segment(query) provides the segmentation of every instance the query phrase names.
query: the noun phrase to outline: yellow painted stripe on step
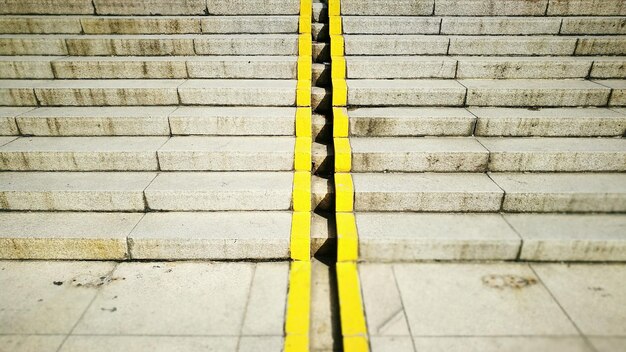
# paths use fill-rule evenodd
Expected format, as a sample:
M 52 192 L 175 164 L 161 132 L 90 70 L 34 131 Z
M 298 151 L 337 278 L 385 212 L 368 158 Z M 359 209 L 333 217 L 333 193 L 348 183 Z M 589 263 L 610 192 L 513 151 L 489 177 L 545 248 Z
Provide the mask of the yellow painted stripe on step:
M 335 168 L 335 172 L 341 173 L 344 172 L 351 172 L 351 157 L 352 155 L 350 143 L 348 138 L 334 138 L 334 150 Z
M 361 296 L 359 279 L 357 269 L 357 264 L 354 262 L 338 262 L 336 266 L 340 311 L 341 327 L 343 338 L 356 336 L 363 337 L 367 336 L 367 331 Z
M 312 37 L 310 33 L 299 34 L 298 47 L 299 48 L 298 55 L 301 56 L 312 56 Z
M 294 171 L 293 198 L 293 211 L 300 212 L 311 212 L 311 176 L 310 172 L 304 171 Z
M 342 79 L 338 79 L 336 80 L 332 80 L 332 106 L 347 106 L 348 94 L 348 90 L 346 80 Z
M 311 241 L 310 237 L 311 231 L 311 212 L 294 212 L 292 216 L 292 222 L 290 244 L 291 259 L 302 261 L 310 261 L 310 245 Z
M 295 123 L 296 137 L 312 137 L 312 109 L 309 107 L 298 107 L 296 110 Z
M 369 350 L 368 341 L 367 337 L 361 336 L 353 336 L 349 337 L 343 337 L 343 352 L 368 352 Z
M 358 260 L 358 236 L 355 216 L 354 213 L 336 213 L 336 223 L 337 239 L 338 243 L 337 248 L 337 262 L 354 261 Z
M 311 107 L 311 80 L 297 80 L 296 95 L 296 106 L 301 107 Z
M 341 35 L 330 35 L 331 57 L 331 58 L 344 56 L 344 49 L 345 51 L 344 37 Z
M 340 4 L 340 0 L 328 0 L 328 16 L 340 16 L 341 14 Z
M 294 167 L 295 171 L 311 171 L 312 155 L 312 141 L 311 137 L 297 137 L 295 142 L 295 146 Z
M 299 33 L 311 33 L 312 23 L 312 0 L 300 0 L 300 5 L 299 28 Z
M 329 16 L 329 34 L 332 35 L 341 35 L 343 34 L 342 27 L 342 18 L 339 16 Z
M 311 261 L 292 261 L 289 273 L 289 288 L 287 304 L 285 330 L 286 336 L 285 347 L 285 351 L 308 351 L 309 340 L 311 281 Z
M 343 137 L 345 138 L 349 136 L 349 119 L 347 109 L 343 107 L 333 107 L 333 137 Z
M 336 57 L 332 57 L 331 74 L 331 78 L 332 80 L 341 79 L 346 79 L 346 68 L 347 70 L 345 57 L 341 56 L 334 56 Z
M 344 173 L 335 173 L 334 177 L 335 191 L 335 200 L 336 212 L 352 212 L 354 209 L 354 188 L 352 178 L 350 174 Z
M 309 56 L 300 56 L 298 57 L 297 66 L 297 79 L 300 80 L 306 80 L 310 81 L 312 78 L 312 58 Z

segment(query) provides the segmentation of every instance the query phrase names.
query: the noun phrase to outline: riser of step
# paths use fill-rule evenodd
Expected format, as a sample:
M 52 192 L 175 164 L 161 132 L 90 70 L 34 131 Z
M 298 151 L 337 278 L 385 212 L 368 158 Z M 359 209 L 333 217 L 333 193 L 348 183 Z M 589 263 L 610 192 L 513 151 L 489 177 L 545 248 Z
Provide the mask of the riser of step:
M 346 56 L 347 79 L 407 79 L 430 78 L 449 78 L 498 79 L 557 79 L 588 78 L 626 78 L 626 57 L 457 57 L 435 56 L 420 57 L 400 56 Z
M 489 171 L 502 172 L 591 172 L 626 171 L 626 139 L 540 138 L 409 138 L 396 137 L 392 138 L 350 138 L 352 153 L 352 172 L 484 172 Z
M 263 78 L 282 79 L 297 79 L 297 57 L 293 56 L 278 57 L 274 56 L 231 56 L 227 57 L 213 56 L 171 57 L 63 57 L 30 56 L 20 57 L 6 56 L 0 58 L 0 77 L 7 79 L 151 79 L 198 78 L 259 79 Z
M 359 259 L 366 261 L 386 262 L 432 260 L 521 260 L 544 261 L 622 261 L 626 259 L 626 235 L 623 230 L 626 225 L 626 215 L 564 215 L 542 214 L 426 214 L 404 213 L 356 213 L 356 220 L 359 231 Z
M 626 20 L 622 17 L 519 17 L 424 17 L 380 16 L 344 16 L 342 20 L 344 34 L 414 34 L 481 35 L 581 35 L 587 34 L 594 35 L 619 34 L 626 34 Z
M 233 212 L 179 212 L 142 214 L 136 213 L 16 212 L 0 213 L 0 221 L 4 225 L 0 232 L 0 259 L 68 259 L 115 260 L 142 259 L 175 260 L 198 259 L 221 260 L 256 260 L 289 259 L 292 213 L 287 211 Z M 327 224 L 328 220 L 317 214 L 312 214 L 312 254 L 316 253 L 325 241 L 333 235 Z
M 471 108 L 467 109 L 457 108 L 360 108 L 349 110 L 349 132 L 351 136 L 362 137 L 428 136 L 469 136 L 473 134 L 480 136 L 568 136 L 572 137 L 615 136 L 622 136 L 626 134 L 626 109 L 582 108 L 556 108 L 534 109 L 512 108 Z
M 231 35 L 82 35 L 41 35 L 37 36 L 23 35 L 0 35 L 0 55 L 54 55 L 95 56 L 176 56 L 203 55 L 288 55 L 293 56 L 298 54 L 298 34 L 235 34 Z
M 185 107 L 167 106 L 161 107 L 141 106 L 139 107 L 62 107 L 28 108 L 0 107 L 0 135 L 69 136 L 126 136 L 213 135 L 230 135 L 291 136 L 295 134 L 295 120 L 296 108 L 290 107 Z M 323 126 L 319 124 L 313 124 L 313 136 L 319 135 Z
M 85 211 L 142 212 L 150 210 L 157 211 L 247 211 L 292 210 L 293 172 L 85 172 L 1 172 L 0 177 L 0 210 L 49 211 Z M 333 207 L 330 192 L 332 185 L 328 185 L 327 181 L 314 176 L 312 190 L 312 209 L 328 211 Z
M 556 107 L 579 106 L 621 106 L 625 104 L 624 81 L 620 80 L 585 81 L 581 80 L 425 80 L 348 80 L 348 104 L 352 106 L 505 106 L 513 107 L 520 106 L 536 107 L 537 106 Z
M 9 106 L 103 106 L 145 105 L 221 105 L 244 106 L 294 106 L 296 102 L 296 80 L 206 80 L 202 79 L 186 80 L 170 80 L 56 80 L 52 81 L 4 80 L 0 81 L 0 105 Z
M 345 55 L 464 55 L 487 56 L 566 56 L 575 55 L 579 56 L 608 55 L 626 55 L 626 36 L 584 36 L 578 37 L 566 36 L 455 36 L 433 35 L 345 35 Z
M 244 1 L 220 0 L 157 0 L 145 1 L 123 0 L 76 0 L 52 1 L 22 0 L 18 1 L 4 0 L 0 9 L 0 14 L 89 14 L 112 15 L 202 15 L 209 14 L 240 15 L 257 14 L 261 15 L 280 14 L 295 15 L 299 13 L 299 0 L 248 0 Z
M 385 0 L 343 0 L 341 4 L 341 11 L 343 15 L 377 15 L 400 16 L 422 16 L 435 15 L 458 16 L 542 16 L 547 15 L 551 16 L 566 15 L 600 15 L 621 16 L 626 15 L 626 5 L 620 0 L 595 0 L 591 1 L 585 0 L 539 0 L 535 1 L 515 0 L 502 1 L 498 0 L 398 0 L 391 3 Z
M 197 34 L 201 33 L 214 34 L 259 33 L 298 33 L 298 16 L 168 16 L 141 17 L 133 16 L 65 16 L 61 17 L 45 16 L 2 16 L 0 20 L 0 33 L 7 34 Z
M 543 173 L 533 174 L 511 173 L 472 174 L 434 173 L 410 174 L 356 173 L 353 177 L 355 193 L 354 200 L 355 211 L 385 211 L 454 212 L 620 212 L 626 211 L 626 174 L 584 174 Z
M 211 171 L 289 171 L 294 169 L 294 137 L 245 137 L 98 137 L 31 137 L 19 138 L 0 146 L 0 170 L 23 171 Z M 3 140 L 12 137 L 0 137 L 0 145 Z

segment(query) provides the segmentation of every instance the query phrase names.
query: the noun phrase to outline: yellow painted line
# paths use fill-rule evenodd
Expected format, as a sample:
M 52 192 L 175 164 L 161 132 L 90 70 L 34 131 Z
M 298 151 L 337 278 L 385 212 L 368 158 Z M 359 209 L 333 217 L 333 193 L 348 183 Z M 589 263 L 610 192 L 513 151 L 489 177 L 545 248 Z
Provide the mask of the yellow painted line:
M 339 16 L 329 16 L 329 34 L 332 35 L 339 35 L 343 34 L 342 25 L 342 18 Z
M 369 352 L 368 340 L 366 336 L 351 336 L 349 337 L 343 337 L 343 342 L 344 352 Z
M 346 173 L 351 171 L 351 164 L 352 162 L 351 157 L 352 155 L 350 143 L 348 138 L 334 138 L 334 150 L 335 168 L 335 172 L 342 173 Z
M 342 335 L 344 338 L 344 351 L 367 351 L 367 330 L 361 295 L 359 279 L 357 269 L 357 264 L 354 262 L 338 262 L 336 266 L 341 325 Z M 364 345 L 357 342 L 360 339 L 366 341 Z M 350 340 L 347 345 L 346 340 Z M 358 340 L 354 341 L 355 336 Z
M 297 137 L 295 141 L 294 162 L 294 167 L 295 171 L 311 171 L 312 155 L 312 137 Z
M 344 56 L 345 47 L 343 35 L 330 35 L 331 55 L 331 60 L 335 57 L 339 57 Z
M 310 107 L 299 107 L 296 109 L 295 124 L 296 137 L 312 137 L 312 111 Z
M 310 33 L 299 34 L 298 46 L 299 52 L 298 50 L 298 55 L 301 56 L 312 56 L 312 37 Z
M 293 198 L 293 211 L 298 212 L 311 212 L 311 176 L 310 172 L 306 171 L 294 171 Z
M 296 105 L 299 107 L 311 107 L 311 80 L 297 80 L 296 95 Z
M 312 23 L 312 0 L 301 0 L 300 3 L 299 27 L 299 33 L 311 33 Z
M 349 135 L 349 119 L 347 109 L 343 107 L 333 107 L 333 137 L 337 138 L 338 137 L 347 138 Z
M 298 57 L 297 66 L 297 79 L 300 80 L 311 80 L 312 78 L 312 58 L 309 56 L 300 56 Z
M 310 241 L 311 227 L 311 212 L 294 212 L 292 216 L 291 238 L 290 247 L 291 259 L 299 261 L 310 261 L 310 247 L 311 239 Z
M 347 92 L 347 84 L 345 79 L 339 79 L 337 80 L 332 80 L 332 89 L 333 87 L 332 96 L 332 106 L 347 106 L 347 99 L 348 101 Z
M 328 16 L 339 16 L 341 15 L 340 6 L 340 0 L 328 0 Z
M 336 212 L 352 212 L 354 209 L 354 188 L 352 178 L 350 174 L 346 173 L 335 173 L 334 177 L 335 189 L 335 200 Z
M 356 222 L 354 213 L 336 213 L 336 226 L 338 246 L 337 249 L 337 262 L 355 261 L 358 259 L 358 238 Z
M 287 303 L 285 330 L 286 335 L 285 346 L 285 351 L 301 352 L 309 350 L 310 305 L 311 287 L 311 261 L 292 261 L 289 273 L 289 289 Z
M 334 80 L 342 79 L 345 80 L 346 78 L 346 71 L 347 69 L 345 57 L 341 56 L 334 56 L 336 57 L 332 57 L 331 74 L 331 79 Z

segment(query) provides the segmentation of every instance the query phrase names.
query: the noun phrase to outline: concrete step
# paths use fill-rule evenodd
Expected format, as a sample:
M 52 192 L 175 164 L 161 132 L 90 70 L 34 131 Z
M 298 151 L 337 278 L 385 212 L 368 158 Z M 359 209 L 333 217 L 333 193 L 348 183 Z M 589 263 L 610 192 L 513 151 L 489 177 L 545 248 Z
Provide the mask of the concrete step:
M 517 173 L 464 174 L 446 173 L 395 174 L 389 173 L 354 173 L 353 178 L 355 194 L 354 201 L 354 211 L 437 212 L 543 212 L 595 212 L 606 213 L 626 211 L 626 175 L 619 173 L 537 173 L 533 174 Z
M 185 80 L 121 80 L 0 80 L 0 105 L 23 106 L 111 106 L 138 105 L 182 105 L 291 106 L 295 106 L 296 80 L 207 80 L 203 79 Z
M 298 34 L 214 34 L 196 35 L 192 34 L 172 35 L 39 35 L 6 35 L 0 35 L 0 55 L 61 55 L 84 56 L 171 56 L 206 55 L 298 55 L 297 43 L 298 39 Z
M 593 82 L 609 88 L 611 89 L 611 94 L 609 102 L 609 106 L 626 106 L 626 80 L 622 79 L 623 80 L 594 80 Z
M 472 107 L 467 110 L 477 117 L 474 133 L 478 136 L 525 136 L 582 137 L 605 136 L 622 136 L 626 134 L 626 114 L 620 112 L 615 109 L 595 108 L 552 108 L 534 109 L 512 108 L 484 108 Z
M 0 213 L 0 219 L 5 226 L 0 231 L 0 243 L 4 244 L 0 250 L 0 259 L 90 259 L 94 260 L 157 259 L 210 259 L 214 260 L 255 259 L 288 259 L 291 227 L 291 212 L 268 211 L 264 212 L 196 212 L 150 213 L 145 215 L 138 213 L 12 212 Z
M 506 212 L 626 212 L 626 174 L 618 173 L 494 173 L 489 175 L 506 193 L 501 209 Z
M 273 16 L 62 16 L 42 16 L 21 15 L 17 16 L 4 16 L 0 18 L 0 33 L 5 34 L 197 34 L 201 33 L 214 34 L 226 34 L 247 33 L 258 34 L 281 33 L 298 33 L 298 16 L 277 15 Z
M 352 106 L 463 106 L 466 92 L 466 88 L 454 80 L 347 80 L 348 92 L 348 104 Z
M 286 171 L 293 170 L 294 160 L 294 147 L 295 139 L 291 137 L 217 137 L 194 137 L 107 137 L 25 137 L 16 139 L 0 147 L 0 170 L 21 171 L 174 171 Z
M 406 79 L 429 78 L 454 78 L 456 73 L 457 62 L 454 58 L 442 56 L 345 56 L 346 66 L 346 74 L 348 79 Z

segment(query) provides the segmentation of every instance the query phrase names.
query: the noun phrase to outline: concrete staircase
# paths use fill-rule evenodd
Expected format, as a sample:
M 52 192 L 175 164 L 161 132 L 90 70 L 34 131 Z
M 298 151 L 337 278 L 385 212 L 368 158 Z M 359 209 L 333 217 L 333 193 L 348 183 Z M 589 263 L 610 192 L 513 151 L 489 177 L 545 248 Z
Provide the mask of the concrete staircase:
M 296 92 L 300 4 L 299 0 L 261 1 L 132 1 L 128 0 L 16 1 L 5 0 L 0 7 L 0 133 L 0 258 L 18 259 L 289 259 L 295 138 Z M 312 206 L 330 210 L 325 187 L 319 187 Z
M 341 0 L 344 59 L 331 63 L 346 70 L 347 110 L 335 110 L 335 116 L 348 114 L 351 168 L 354 191 L 354 208 L 359 237 L 359 259 L 366 261 L 471 260 L 626 261 L 626 139 L 626 4 L 622 1 L 543 0 L 539 1 L 445 0 L 377 1 Z

